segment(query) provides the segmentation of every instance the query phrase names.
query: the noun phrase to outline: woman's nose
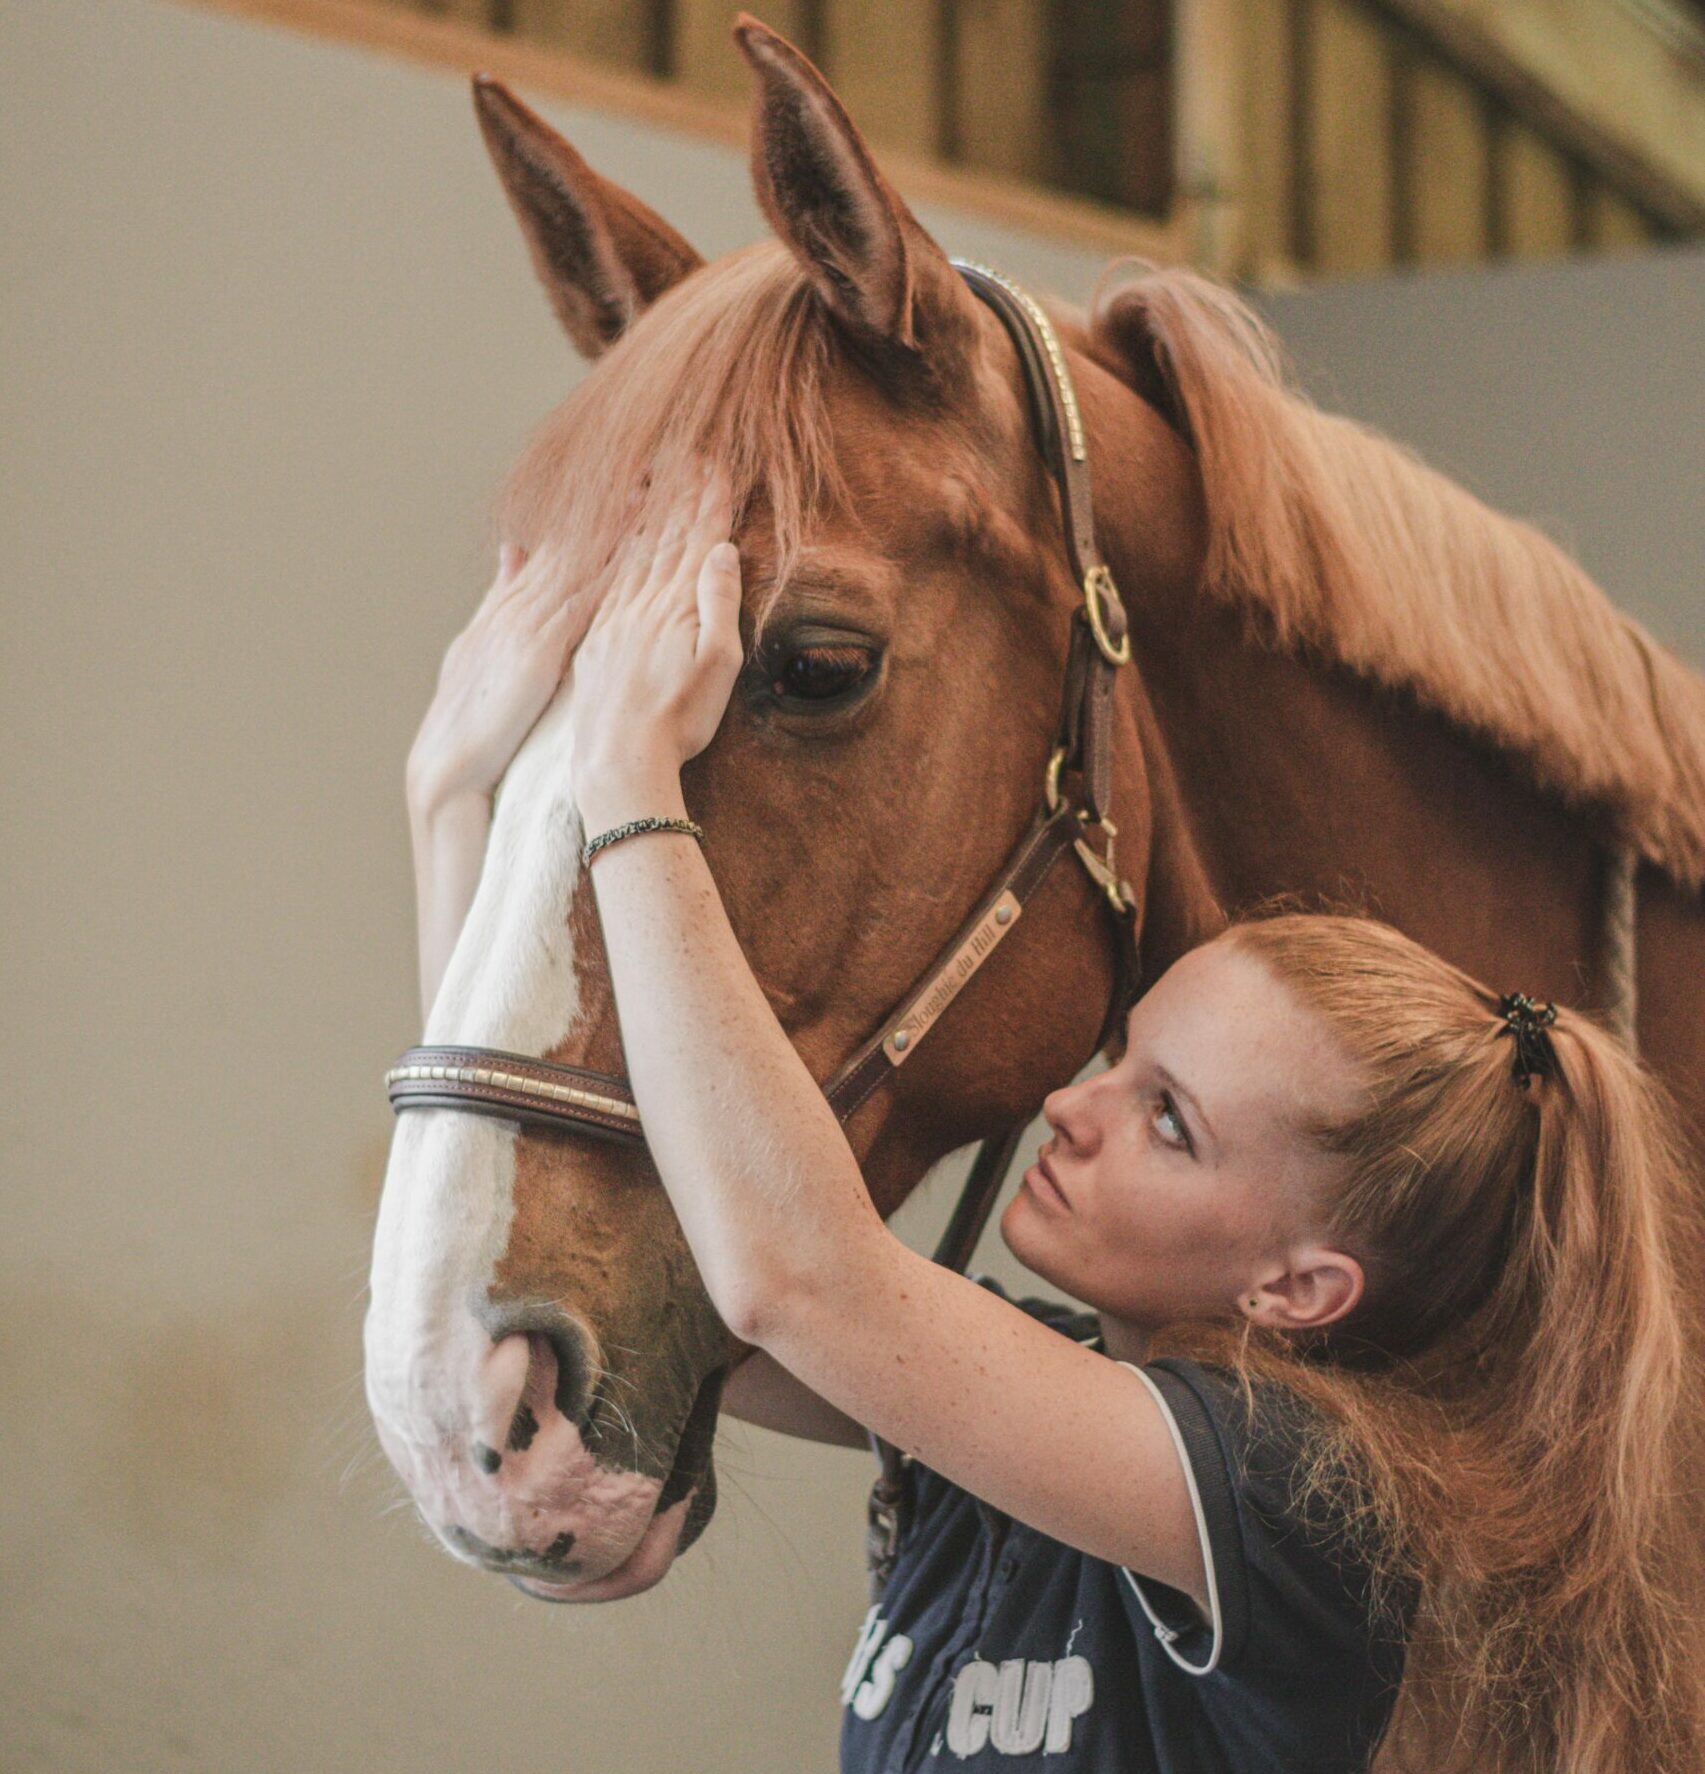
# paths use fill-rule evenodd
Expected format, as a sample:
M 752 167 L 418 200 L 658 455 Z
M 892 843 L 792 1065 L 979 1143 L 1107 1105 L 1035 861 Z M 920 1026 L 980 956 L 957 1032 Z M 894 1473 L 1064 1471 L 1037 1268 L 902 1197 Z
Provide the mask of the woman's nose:
M 1072 1084 L 1049 1093 L 1042 1106 L 1043 1115 L 1056 1134 L 1072 1148 L 1081 1148 L 1093 1142 L 1093 1131 L 1083 1084 Z

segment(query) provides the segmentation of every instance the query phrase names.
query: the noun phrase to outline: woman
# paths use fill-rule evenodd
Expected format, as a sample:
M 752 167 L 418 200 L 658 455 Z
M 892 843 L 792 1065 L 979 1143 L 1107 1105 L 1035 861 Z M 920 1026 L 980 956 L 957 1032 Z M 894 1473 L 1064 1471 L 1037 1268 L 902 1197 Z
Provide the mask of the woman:
M 1691 1195 L 1662 1093 L 1607 1035 L 1581 1016 L 1494 994 L 1387 927 L 1366 919 L 1284 916 L 1241 923 L 1178 961 L 1133 1008 L 1120 1064 L 1046 1098 L 1051 1136 L 1000 1223 L 1007 1244 L 1033 1271 L 1097 1309 L 1085 1317 L 940 1270 L 896 1241 L 874 1213 L 837 1120 L 776 1021 L 732 934 L 682 802 L 679 768 L 715 735 L 741 664 L 739 569 L 723 477 L 710 470 L 661 536 L 630 538 L 593 617 L 511 546 L 471 628 L 453 644 L 409 765 L 428 1008 L 474 889 L 492 789 L 579 647 L 574 729 L 575 786 L 633 1087 L 651 1151 L 718 1311 L 754 1352 L 728 1380 L 724 1408 L 769 1426 L 857 1446 L 873 1431 L 912 1455 L 901 1557 L 861 1632 L 844 1684 L 843 1767 L 888 1770 L 959 1761 L 1124 1770 L 1364 1768 L 1404 1697 L 1395 1744 L 1427 1768 L 1695 1771 L 1705 1763 L 1698 1662 L 1698 1533 L 1685 1515 L 1687 1439 L 1699 1422 L 1692 1328 L 1671 1254 L 1689 1247 Z

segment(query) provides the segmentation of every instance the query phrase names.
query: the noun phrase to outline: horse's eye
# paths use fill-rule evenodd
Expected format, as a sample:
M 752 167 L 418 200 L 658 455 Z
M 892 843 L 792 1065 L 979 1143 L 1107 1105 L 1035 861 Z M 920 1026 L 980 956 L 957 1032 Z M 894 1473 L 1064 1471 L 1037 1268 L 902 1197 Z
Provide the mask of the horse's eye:
M 870 655 L 863 648 L 820 646 L 798 649 L 786 658 L 772 683 L 774 693 L 812 701 L 828 700 L 849 690 L 865 676 L 871 665 Z

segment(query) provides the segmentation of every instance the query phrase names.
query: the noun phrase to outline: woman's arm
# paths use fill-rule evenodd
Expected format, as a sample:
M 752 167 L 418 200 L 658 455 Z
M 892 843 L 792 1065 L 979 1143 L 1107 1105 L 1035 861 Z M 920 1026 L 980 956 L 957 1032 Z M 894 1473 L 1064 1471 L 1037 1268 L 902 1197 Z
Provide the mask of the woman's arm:
M 763 1349 L 804 1388 L 993 1506 L 1049 1536 L 1183 1591 L 1210 1611 L 1205 1569 L 1188 1481 L 1165 1413 L 1139 1375 L 1047 1328 L 995 1294 L 909 1250 L 880 1221 L 834 1113 L 771 1010 L 736 941 L 698 844 L 680 833 L 645 833 L 598 852 L 590 866 L 617 1002 L 628 1075 L 653 1157 L 713 1301 L 736 1336 Z M 647 813 L 680 815 L 680 786 L 661 775 L 605 771 L 583 792 L 582 813 L 592 834 Z
M 496 785 L 563 678 L 565 664 L 589 621 L 591 600 L 563 582 L 554 556 L 503 543 L 497 573 L 466 628 L 451 641 L 440 667 L 437 687 L 410 751 L 405 782 L 416 883 L 423 1024 L 429 1019 L 443 976 L 473 899 L 481 872 Z
M 443 801 L 418 796 L 411 788 L 408 798 L 416 890 L 422 1023 L 428 1022 L 450 956 L 470 909 L 480 876 L 491 819 L 491 797 L 470 791 Z
M 869 1436 L 856 1422 L 805 1386 L 762 1349 L 754 1349 L 731 1370 L 724 1385 L 721 1402 L 723 1412 L 744 1421 L 790 1436 L 869 1451 Z

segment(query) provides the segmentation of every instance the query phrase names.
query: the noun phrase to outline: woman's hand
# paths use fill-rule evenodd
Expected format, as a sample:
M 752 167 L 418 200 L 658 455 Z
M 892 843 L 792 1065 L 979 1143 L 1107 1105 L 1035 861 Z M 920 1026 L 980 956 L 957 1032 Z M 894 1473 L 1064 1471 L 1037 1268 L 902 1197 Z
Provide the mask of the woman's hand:
M 638 795 L 677 776 L 681 765 L 708 745 L 720 724 L 745 654 L 739 631 L 741 584 L 738 554 L 728 537 L 731 521 L 729 488 L 721 467 L 702 463 L 697 483 L 686 487 L 658 536 L 635 533 L 618 549 L 611 580 L 575 656 L 576 688 L 571 712 L 575 787 L 583 821 L 590 825 L 629 794 Z
M 437 690 L 411 750 L 407 768 L 407 797 L 416 882 L 422 1015 L 426 1022 L 474 897 L 482 869 L 495 787 L 560 683 L 568 658 L 589 620 L 592 598 L 570 593 L 551 553 L 529 556 L 517 545 L 505 542 L 500 550 L 498 573 L 467 627 L 452 641 L 441 666 Z
M 554 555 L 542 552 L 530 558 L 518 545 L 505 542 L 500 549 L 499 570 L 468 626 L 452 640 L 441 665 L 437 689 L 412 747 L 407 766 L 408 801 L 416 817 L 455 801 L 476 797 L 489 802 L 508 765 L 560 684 L 568 659 L 588 626 L 592 599 L 563 585 Z

